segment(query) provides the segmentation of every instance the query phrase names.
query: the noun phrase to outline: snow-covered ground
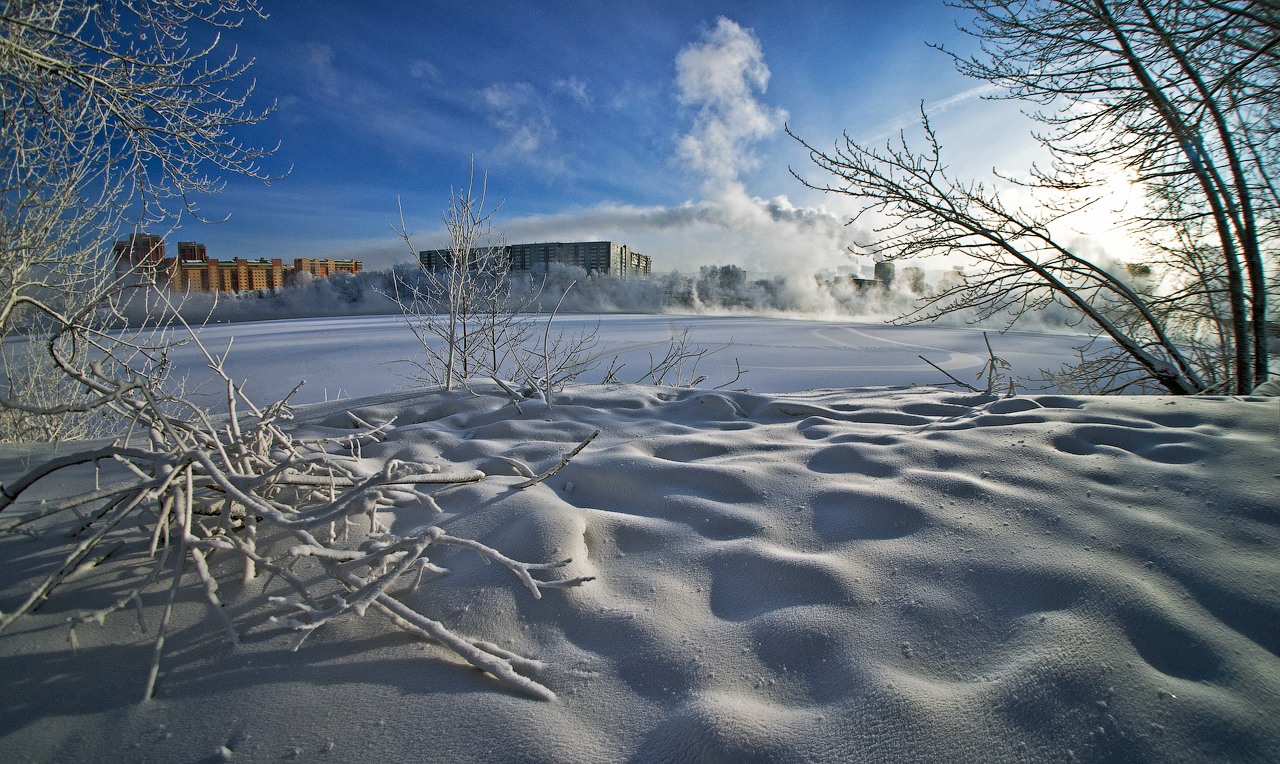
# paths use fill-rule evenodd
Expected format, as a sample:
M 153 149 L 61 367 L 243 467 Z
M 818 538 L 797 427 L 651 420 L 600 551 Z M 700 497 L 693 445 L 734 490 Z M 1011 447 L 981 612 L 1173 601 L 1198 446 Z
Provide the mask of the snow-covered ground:
M 711 387 L 734 379 L 737 361 L 747 373 L 731 386 L 761 392 L 788 392 L 830 387 L 842 388 L 942 383 L 945 378 L 918 358 L 922 355 L 965 381 L 973 381 L 988 355 L 981 330 L 973 329 L 747 317 L 609 314 L 568 316 L 557 319 L 554 332 L 572 334 L 599 330 L 601 364 L 578 381 L 598 382 L 616 355 L 624 366 L 618 378 L 630 382 L 648 369 L 650 355 L 663 355 L 674 336 L 688 329 L 691 342 L 714 351 L 697 368 Z M 306 381 L 295 402 L 318 402 L 341 397 L 360 397 L 415 385 L 404 376 L 412 370 L 397 361 L 422 357 L 421 346 L 396 316 L 366 316 L 210 325 L 200 333 L 207 348 L 216 354 L 232 343 L 227 368 L 235 380 L 250 379 L 247 389 L 255 399 L 266 401 L 285 395 L 299 381 Z M 1081 334 L 989 333 L 995 352 L 1011 362 L 1015 375 L 1031 378 L 1074 357 L 1073 348 L 1088 339 Z M 176 372 L 196 388 L 211 377 L 197 348 L 189 346 L 172 354 Z M 223 394 L 220 386 L 211 386 L 215 397 Z
M 692 324 L 695 340 L 736 343 L 715 361 L 750 368 L 743 392 L 587 385 L 568 390 L 551 410 L 531 400 L 517 408 L 489 382 L 455 393 L 387 389 L 388 373 L 375 362 L 411 345 L 380 318 L 353 330 L 351 320 L 232 327 L 264 396 L 300 377 L 334 394 L 372 396 L 303 407 L 294 426 L 305 436 L 350 433 L 353 412 L 366 422 L 395 422 L 361 457 L 371 469 L 391 459 L 474 467 L 489 477 L 438 497 L 443 516 L 407 505 L 386 513 L 395 532 L 429 523 L 529 562 L 573 559 L 562 575 L 595 579 L 536 599 L 507 571 L 459 550 L 431 555 L 452 574 L 401 597 L 460 632 L 537 660 L 522 669 L 559 696 L 538 702 L 499 684 L 439 647 L 412 639 L 372 615 L 324 627 L 293 652 L 295 636 L 267 619 L 280 611 L 259 595 L 283 590 L 264 578 L 222 589 L 243 641 L 232 650 L 194 585 L 174 613 L 156 700 L 138 705 L 153 642 L 129 611 L 78 632 L 79 650 L 67 647 L 65 618 L 113 599 L 144 552 L 136 543 L 63 587 L 37 612 L 0 635 L 0 761 L 399 761 L 536 762 L 1275 761 L 1280 744 L 1280 513 L 1277 502 L 1280 419 L 1276 399 L 1022 395 L 1007 399 L 908 385 L 939 380 L 916 354 L 971 377 L 986 355 L 977 332 L 744 319 L 602 318 L 606 340 L 622 348 L 666 341 L 669 323 Z M 37 538 L 0 537 L 0 609 L 10 610 L 53 565 L 65 531 Z M 1071 342 L 1052 336 L 1005 335 L 992 342 L 1026 374 Z M 597 428 L 601 435 L 549 481 L 521 491 L 511 459 L 541 472 Z M 169 582 L 161 581 L 146 595 L 142 618 L 153 630 Z M 9 448 L 0 469 L 12 475 L 23 459 Z

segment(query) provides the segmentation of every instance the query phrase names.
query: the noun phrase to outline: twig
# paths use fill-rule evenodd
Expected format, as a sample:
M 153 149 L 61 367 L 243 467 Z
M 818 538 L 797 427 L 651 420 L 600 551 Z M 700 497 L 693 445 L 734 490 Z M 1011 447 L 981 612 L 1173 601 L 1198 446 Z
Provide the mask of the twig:
M 735 377 L 720 385 L 711 388 L 717 390 L 723 389 L 733 384 L 739 380 L 746 371 L 742 369 L 738 358 L 734 358 L 737 371 Z
M 554 475 L 569 464 L 570 460 L 578 454 L 600 434 L 600 430 L 594 430 L 592 434 L 570 451 L 563 456 L 559 464 L 539 475 L 517 484 L 513 487 L 517 489 L 524 489 L 542 482 Z
M 953 381 L 953 383 L 973 392 L 983 392 L 974 386 L 958 379 L 937 365 L 930 361 L 922 355 L 918 355 L 918 357 Z
M 520 405 L 520 397 L 517 392 L 506 383 L 495 375 L 491 375 L 491 379 L 503 389 L 510 399 L 517 412 L 522 415 L 524 413 Z

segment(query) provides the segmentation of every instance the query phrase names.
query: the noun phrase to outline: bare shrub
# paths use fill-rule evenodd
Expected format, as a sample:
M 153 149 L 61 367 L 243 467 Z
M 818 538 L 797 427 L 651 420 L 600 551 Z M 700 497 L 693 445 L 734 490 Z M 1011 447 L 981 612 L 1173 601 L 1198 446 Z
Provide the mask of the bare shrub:
M 201 592 L 230 643 L 241 638 L 218 596 L 219 584 L 206 558 L 214 552 L 237 561 L 243 584 L 263 574 L 283 583 L 285 593 L 269 598 L 284 611 L 273 620 L 304 635 L 340 618 L 360 617 L 371 611 L 383 615 L 391 626 L 442 645 L 509 686 L 541 699 L 554 699 L 553 691 L 526 675 L 538 664 L 485 641 L 461 636 L 394 595 L 448 571 L 430 562 L 432 548 L 460 546 L 509 569 L 536 598 L 546 589 L 580 585 L 590 577 L 539 578 L 571 562 L 524 563 L 483 544 L 428 526 L 403 536 L 392 534 L 381 512 L 405 505 L 441 513 L 437 499 L 446 489 L 485 479 L 482 472 L 391 460 L 373 472 L 361 462 L 362 445 L 380 439 L 394 422 L 368 423 L 351 414 L 353 431 L 344 437 L 307 440 L 290 435 L 285 425 L 293 415 L 286 399 L 263 408 L 254 405 L 222 370 L 222 360 L 205 352 L 210 365 L 225 384 L 228 416 L 216 419 L 178 399 L 169 401 L 181 410 L 167 415 L 153 387 L 87 376 L 82 382 L 97 387 L 107 404 L 133 420 L 140 435 L 49 460 L 2 487 L 0 498 L 0 532 L 33 534 L 75 523 L 79 529 L 66 543 L 64 561 L 14 609 L 0 616 L 0 631 L 33 610 L 83 565 L 102 563 L 126 544 L 145 564 L 121 566 L 135 578 L 124 594 L 100 609 L 73 617 L 69 623 L 73 645 L 77 628 L 139 603 L 141 592 L 169 577 L 171 590 L 153 644 L 153 655 L 141 697 L 151 699 L 158 680 L 167 626 L 177 592 L 186 586 Z M 24 499 L 35 487 L 86 466 L 107 477 L 91 488 L 51 502 Z M 319 580 L 305 572 L 308 565 L 324 574 Z M 259 541 L 282 537 L 269 546 Z
M 410 366 L 409 378 L 439 385 L 448 390 L 472 377 L 510 377 L 520 362 L 515 353 L 534 335 L 533 319 L 526 311 L 536 299 L 536 295 L 517 296 L 513 291 L 509 277 L 510 265 L 501 236 L 493 231 L 492 220 L 498 209 L 486 209 L 487 177 L 483 177 L 477 189 L 473 168 L 465 188 L 452 190 L 443 218 L 448 241 L 446 261 L 441 269 L 421 268 L 414 274 L 395 273 L 391 292 L 387 295 L 398 307 L 404 324 L 412 331 L 422 347 L 423 357 L 398 362 Z M 401 213 L 399 233 L 415 260 L 418 256 Z
M 392 362 L 409 370 L 404 377 L 450 390 L 478 377 L 517 384 L 525 397 L 537 395 L 550 407 L 556 392 L 601 364 L 598 327 L 574 332 L 555 329 L 554 322 L 577 280 L 558 286 L 559 295 L 545 295 L 546 277 L 539 286 L 528 280 L 525 290 L 517 290 L 503 236 L 492 228 L 497 208 L 486 207 L 487 176 L 482 176 L 478 188 L 473 165 L 466 188 L 452 189 L 443 220 L 448 242 L 440 267 L 428 268 L 425 263 L 415 272 L 395 272 L 388 296 L 398 307 L 403 323 L 414 335 L 423 350 L 421 357 Z M 664 356 L 650 359 L 650 368 L 634 382 L 694 386 L 707 378 L 693 376 L 699 361 L 716 350 L 694 346 L 687 330 L 674 334 Z M 419 257 L 401 211 L 398 233 L 415 259 Z M 544 298 L 554 298 L 554 307 L 544 316 L 536 308 Z M 619 369 L 615 362 L 605 373 L 604 382 L 617 382 Z

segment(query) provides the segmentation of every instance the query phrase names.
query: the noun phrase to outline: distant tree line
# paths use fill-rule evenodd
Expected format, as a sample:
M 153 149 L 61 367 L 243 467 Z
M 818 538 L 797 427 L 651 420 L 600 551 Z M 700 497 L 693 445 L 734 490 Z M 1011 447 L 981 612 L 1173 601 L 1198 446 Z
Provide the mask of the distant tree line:
M 707 265 L 692 273 L 667 272 L 644 278 L 625 278 L 588 272 L 577 266 L 555 263 L 528 271 L 505 274 L 511 299 L 530 311 L 548 312 L 559 303 L 561 312 L 588 313 L 636 312 L 641 313 L 722 311 L 759 312 L 836 312 L 853 316 L 904 312 L 912 307 L 916 298 L 930 294 L 935 285 L 926 282 L 922 273 L 906 275 L 891 288 L 886 285 L 869 287 L 845 276 L 814 274 L 754 276 L 738 265 Z M 230 294 L 193 293 L 180 298 L 180 311 L 195 321 L 206 315 L 218 322 L 319 316 L 391 314 L 398 310 L 389 296 L 396 285 L 425 288 L 431 278 L 413 263 L 404 263 L 385 270 L 367 270 L 357 274 L 340 273 L 324 279 L 302 278 L 291 288 Z M 145 317 L 139 312 L 131 317 L 138 322 Z

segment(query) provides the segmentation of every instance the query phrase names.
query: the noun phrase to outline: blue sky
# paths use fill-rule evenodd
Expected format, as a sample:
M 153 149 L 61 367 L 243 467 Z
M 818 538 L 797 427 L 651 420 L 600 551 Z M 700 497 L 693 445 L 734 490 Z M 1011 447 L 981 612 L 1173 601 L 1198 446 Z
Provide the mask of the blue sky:
M 652 257 L 658 271 L 734 262 L 758 273 L 850 263 L 841 250 L 861 231 L 847 226 L 848 201 L 807 191 L 788 173 L 788 166 L 813 176 L 802 149 L 782 131 L 784 123 L 817 146 L 829 146 L 846 130 L 855 140 L 876 143 L 913 124 L 924 99 L 958 170 L 981 172 L 1000 162 L 1021 170 L 1029 153 L 1028 125 L 1009 104 L 979 100 L 976 83 L 956 74 L 949 59 L 925 43 L 972 46 L 956 29 L 958 14 L 938 0 L 599 2 L 287 2 L 266 0 L 267 20 L 252 19 L 223 40 L 253 59 L 257 103 L 277 102 L 277 112 L 247 136 L 258 144 L 281 144 L 268 168 L 293 171 L 270 187 L 230 178 L 223 193 L 200 203 L 207 216 L 231 215 L 220 225 L 186 224 L 169 238 L 205 241 L 212 257 L 357 257 L 374 269 L 410 258 L 392 231 L 400 198 L 418 250 L 444 245 L 440 216 L 452 188 L 466 182 L 470 163 L 488 174 L 489 199 L 503 204 L 494 221 L 510 242 L 614 238 Z

